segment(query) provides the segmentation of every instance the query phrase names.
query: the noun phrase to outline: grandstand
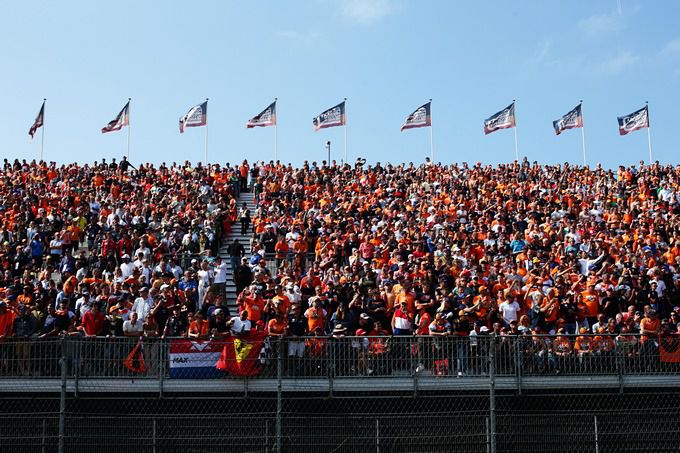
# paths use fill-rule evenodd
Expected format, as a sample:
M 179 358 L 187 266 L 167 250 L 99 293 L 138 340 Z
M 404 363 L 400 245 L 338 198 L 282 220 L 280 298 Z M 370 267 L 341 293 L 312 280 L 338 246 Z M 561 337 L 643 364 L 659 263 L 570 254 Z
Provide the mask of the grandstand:
M 0 432 L 3 451 L 70 451 L 266 452 L 623 451 L 675 451 L 678 444 L 680 365 L 680 168 L 655 164 L 608 169 L 518 162 L 494 166 L 377 164 L 335 165 L 307 163 L 298 168 L 271 162 L 202 165 L 52 164 L 6 160 L 0 188 L 0 234 L 3 271 L 0 281 Z

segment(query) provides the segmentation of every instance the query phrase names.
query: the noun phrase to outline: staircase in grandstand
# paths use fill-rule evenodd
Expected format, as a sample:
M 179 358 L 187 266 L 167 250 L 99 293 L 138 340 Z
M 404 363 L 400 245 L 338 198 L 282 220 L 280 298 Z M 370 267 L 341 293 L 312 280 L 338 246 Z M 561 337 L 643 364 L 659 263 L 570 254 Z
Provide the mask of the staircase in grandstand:
M 236 297 L 237 299 L 236 288 L 232 278 L 234 269 L 232 269 L 228 249 L 229 245 L 236 239 L 244 246 L 246 258 L 251 256 L 251 247 L 250 240 L 252 236 L 252 229 L 249 230 L 245 235 L 241 234 L 241 226 L 237 219 L 232 228 L 231 233 L 226 237 L 220 250 L 219 255 L 228 265 L 228 273 L 226 287 L 226 300 L 231 316 L 237 315 Z M 256 207 L 253 192 L 242 192 L 238 199 L 238 209 L 240 210 L 244 202 L 249 209 L 253 218 Z

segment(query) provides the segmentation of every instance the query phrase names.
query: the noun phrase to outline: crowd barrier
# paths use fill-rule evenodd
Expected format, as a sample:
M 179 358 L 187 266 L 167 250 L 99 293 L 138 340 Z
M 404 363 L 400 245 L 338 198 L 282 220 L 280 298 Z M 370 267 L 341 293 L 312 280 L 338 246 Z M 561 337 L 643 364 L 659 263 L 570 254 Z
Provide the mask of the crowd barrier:
M 477 336 L 463 337 L 403 336 L 275 338 L 253 332 L 252 336 L 236 339 L 196 341 L 183 338 L 138 338 L 65 336 L 42 339 L 9 338 L 0 343 L 0 378 L 53 378 L 61 376 L 63 359 L 67 375 L 81 379 L 134 377 L 138 379 L 208 379 L 271 378 L 276 377 L 317 379 L 340 378 L 370 379 L 376 377 L 431 376 L 445 377 L 489 376 L 491 366 L 496 376 L 587 375 L 647 375 L 676 373 L 680 371 L 680 337 L 645 338 L 638 335 L 520 336 Z

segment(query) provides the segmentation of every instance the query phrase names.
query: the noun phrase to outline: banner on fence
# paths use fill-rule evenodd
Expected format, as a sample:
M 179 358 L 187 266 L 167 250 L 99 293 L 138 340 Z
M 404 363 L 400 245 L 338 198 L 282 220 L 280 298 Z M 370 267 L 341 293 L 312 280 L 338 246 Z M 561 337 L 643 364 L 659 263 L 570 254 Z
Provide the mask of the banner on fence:
M 236 338 L 228 341 L 225 345 L 216 367 L 227 372 L 232 375 L 242 377 L 255 376 L 259 374 L 261 370 L 261 364 L 259 358 L 267 334 L 265 332 L 254 331 L 246 338 Z
M 215 368 L 224 347 L 225 343 L 222 341 L 194 341 L 181 339 L 171 340 L 169 354 L 169 366 L 170 378 L 181 379 L 204 379 L 220 377 L 224 374 Z
M 660 337 L 660 344 L 659 348 L 660 354 L 660 361 L 666 363 L 680 363 L 680 337 L 673 335 L 671 336 L 664 336 Z

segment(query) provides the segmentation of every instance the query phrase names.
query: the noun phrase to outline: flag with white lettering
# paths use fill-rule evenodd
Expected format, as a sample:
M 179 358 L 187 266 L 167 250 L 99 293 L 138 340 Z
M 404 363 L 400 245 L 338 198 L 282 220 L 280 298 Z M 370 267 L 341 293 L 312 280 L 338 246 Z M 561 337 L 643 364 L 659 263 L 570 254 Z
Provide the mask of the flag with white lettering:
M 564 131 L 568 129 L 579 128 L 583 128 L 582 104 L 580 104 L 559 119 L 553 122 L 553 126 L 555 130 L 556 135 L 560 135 Z
M 101 129 L 101 133 L 106 133 L 114 131 L 119 131 L 125 126 L 129 126 L 129 106 L 130 102 L 129 100 L 113 121 L 110 121 L 105 127 Z
M 343 126 L 346 124 L 345 109 L 345 100 L 339 104 L 323 112 L 313 119 L 314 130 L 317 131 L 324 128 L 339 126 Z
M 512 128 L 516 126 L 515 115 L 515 103 L 513 103 L 504 109 L 496 113 L 484 121 L 484 133 L 489 134 L 501 129 Z
M 431 100 L 417 109 L 412 113 L 408 116 L 401 128 L 400 131 L 407 129 L 425 127 L 431 126 Z
M 42 127 L 44 123 L 44 115 L 45 101 L 44 101 L 38 114 L 33 124 L 32 125 L 29 130 L 29 134 L 32 140 L 34 138 L 35 132 L 36 134 L 38 128 Z
M 276 101 L 271 104 L 260 113 L 248 121 L 246 126 L 247 128 L 262 127 L 272 126 L 276 125 Z
M 626 135 L 629 133 L 640 129 L 649 127 L 649 124 L 648 105 L 628 115 L 617 117 L 620 135 Z
M 186 127 L 196 127 L 203 126 L 207 125 L 207 106 L 208 102 L 207 100 L 201 104 L 195 106 L 190 109 L 179 121 L 179 127 L 180 133 L 183 133 Z

